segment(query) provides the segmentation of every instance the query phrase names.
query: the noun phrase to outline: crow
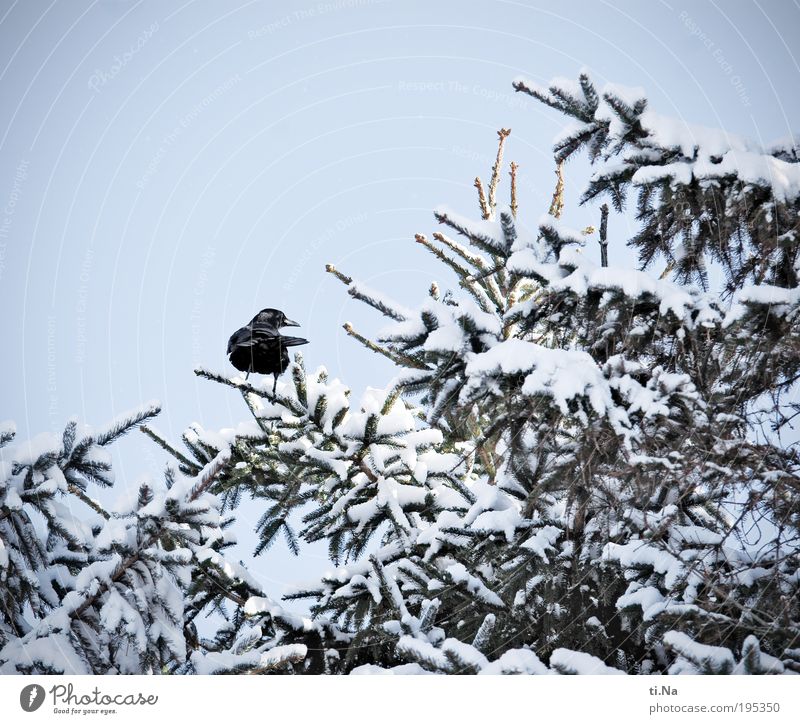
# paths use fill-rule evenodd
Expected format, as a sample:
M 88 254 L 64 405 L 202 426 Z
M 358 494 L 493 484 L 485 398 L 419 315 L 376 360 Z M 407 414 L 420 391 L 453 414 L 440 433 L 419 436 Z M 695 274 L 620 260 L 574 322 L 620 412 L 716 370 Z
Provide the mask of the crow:
M 230 362 L 236 369 L 246 372 L 248 377 L 251 372 L 262 374 L 270 374 L 274 375 L 273 393 L 274 397 L 278 378 L 289 365 L 288 347 L 307 344 L 308 340 L 301 338 L 281 335 L 280 327 L 299 327 L 298 323 L 288 319 L 282 311 L 271 308 L 265 308 L 258 313 L 247 325 L 237 330 L 229 339 L 227 350 Z

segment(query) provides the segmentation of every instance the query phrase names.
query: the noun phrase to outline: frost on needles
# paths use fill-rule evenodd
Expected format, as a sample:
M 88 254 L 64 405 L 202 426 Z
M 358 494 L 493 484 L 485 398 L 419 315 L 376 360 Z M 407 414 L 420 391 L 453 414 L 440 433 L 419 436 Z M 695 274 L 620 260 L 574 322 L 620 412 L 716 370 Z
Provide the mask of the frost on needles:
M 152 409 L 117 422 L 113 434 L 78 435 L 73 424 L 63 438 L 3 448 L 0 486 L 1 670 L 200 673 L 757 674 L 800 672 L 800 459 L 787 434 L 797 419 L 798 351 L 800 165 L 792 142 L 763 148 L 720 131 L 690 127 L 652 113 L 642 92 L 611 85 L 600 89 L 583 73 L 576 83 L 558 78 L 545 88 L 519 78 L 513 85 L 569 117 L 571 125 L 554 141 L 558 165 L 585 150 L 595 167 L 582 200 L 607 199 L 620 211 L 633 193 L 640 230 L 627 241 L 602 224 L 602 244 L 629 245 L 639 254 L 640 269 L 606 265 L 594 229 L 574 230 L 563 219 L 563 168 L 549 213 L 524 220 L 512 162 L 507 206 L 499 201 L 508 131 L 500 130 L 497 158 L 487 184 L 477 178 L 478 218 L 443 207 L 436 209 L 437 231 L 413 237 L 446 275 L 418 306 L 407 308 L 329 264 L 328 272 L 384 319 L 370 335 L 345 325 L 346 334 L 398 367 L 394 379 L 352 400 L 350 389 L 323 369 L 307 370 L 299 354 L 278 388 L 199 368 L 197 374 L 240 392 L 249 418 L 234 428 L 211 432 L 194 423 L 176 448 L 148 424 L 141 428 L 172 457 L 163 482 L 144 482 L 138 500 L 123 511 L 107 513 L 90 497 L 90 484 L 111 484 L 105 449 L 114 436 L 147 420 Z M 259 510 L 257 555 L 279 541 L 302 557 L 304 542 L 325 541 L 333 566 L 321 579 L 297 583 L 279 603 L 267 597 L 243 565 L 224 558 L 236 507 L 245 499 Z M 196 620 L 213 610 L 218 630 L 205 636 Z M 311 606 L 311 616 L 291 612 L 299 598 Z M 30 521 L 34 510 L 45 516 L 46 533 Z

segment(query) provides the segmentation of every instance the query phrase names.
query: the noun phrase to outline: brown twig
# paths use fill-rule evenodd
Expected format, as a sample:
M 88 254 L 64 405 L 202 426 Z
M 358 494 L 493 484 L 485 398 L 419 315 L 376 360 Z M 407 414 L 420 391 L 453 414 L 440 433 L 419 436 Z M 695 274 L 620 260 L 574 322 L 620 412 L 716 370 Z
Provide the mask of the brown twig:
M 488 204 L 492 214 L 496 207 L 496 194 L 499 181 L 500 170 L 502 162 L 505 140 L 511 134 L 511 129 L 501 129 L 498 132 L 499 141 L 497 154 L 495 163 L 492 169 L 492 175 L 489 187 Z
M 563 196 L 564 192 L 563 161 L 559 162 L 556 170 L 557 182 L 549 211 L 549 214 L 557 219 L 561 217 L 564 205 L 564 200 Z
M 491 215 L 491 211 L 487 201 L 482 182 L 479 176 L 474 179 L 474 185 L 478 192 L 479 202 L 483 219 L 489 219 Z
M 326 264 L 325 268 L 327 272 L 332 274 L 342 281 L 346 285 L 350 285 L 352 282 L 352 278 L 345 275 L 338 271 L 333 264 Z
M 511 190 L 510 195 L 510 208 L 513 216 L 516 218 L 518 209 L 517 198 L 517 172 L 518 164 L 512 161 L 510 165 Z
M 601 221 L 600 226 L 599 241 L 601 249 L 601 267 L 608 267 L 608 253 L 607 228 L 609 209 L 608 205 L 604 203 L 601 207 Z

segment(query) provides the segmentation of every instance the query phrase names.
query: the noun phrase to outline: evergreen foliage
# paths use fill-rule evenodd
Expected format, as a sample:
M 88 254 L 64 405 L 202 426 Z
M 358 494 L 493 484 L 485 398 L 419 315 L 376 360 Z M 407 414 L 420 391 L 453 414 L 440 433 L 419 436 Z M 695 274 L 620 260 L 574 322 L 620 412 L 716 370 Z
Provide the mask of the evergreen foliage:
M 372 340 L 345 324 L 346 334 L 395 363 L 398 374 L 387 388 L 366 390 L 359 402 L 322 368 L 309 372 L 299 354 L 277 386 L 199 369 L 196 374 L 240 391 L 252 419 L 216 433 L 195 424 L 185 432 L 181 452 L 150 426 L 141 428 L 176 459 L 162 486 L 145 482 L 128 510 L 110 515 L 87 496 L 87 483 L 111 485 L 105 446 L 156 411 L 150 408 L 92 436 L 78 436 L 73 422 L 59 443 L 15 449 L 0 470 L 0 572 L 3 582 L 0 664 L 3 670 L 236 673 L 661 673 L 756 674 L 800 672 L 800 462 L 796 445 L 781 442 L 799 411 L 792 399 L 800 373 L 798 217 L 800 166 L 790 143 L 763 149 L 722 132 L 687 127 L 652 113 L 642 93 L 610 85 L 600 92 L 584 73 L 576 83 L 557 79 L 546 89 L 519 78 L 514 86 L 574 119 L 554 145 L 558 182 L 550 210 L 530 229 L 521 220 L 513 163 L 508 207 L 498 201 L 508 129 L 502 129 L 488 187 L 475 179 L 480 219 L 471 219 L 444 207 L 435 210 L 439 230 L 414 237 L 458 283 L 446 291 L 436 283 L 418 308 L 406 308 L 329 265 L 328 272 L 386 320 Z M 224 560 L 230 517 L 245 497 L 262 506 L 256 555 L 281 538 L 298 555 L 304 542 L 325 541 L 336 570 L 288 592 L 284 599 L 310 601 L 311 617 L 297 616 L 264 594 L 243 566 Z M 585 148 L 596 169 L 582 200 L 607 196 L 619 212 L 634 188 L 640 229 L 628 243 L 639 253 L 641 269 L 608 266 L 607 246 L 619 244 L 604 206 L 598 247 L 592 227 L 575 232 L 563 222 L 563 163 Z M 198 635 L 195 618 L 212 609 L 224 620 L 213 639 Z M 82 502 L 88 517 L 79 521 L 62 504 L 69 495 Z M 47 521 L 44 535 L 30 522 L 33 509 Z

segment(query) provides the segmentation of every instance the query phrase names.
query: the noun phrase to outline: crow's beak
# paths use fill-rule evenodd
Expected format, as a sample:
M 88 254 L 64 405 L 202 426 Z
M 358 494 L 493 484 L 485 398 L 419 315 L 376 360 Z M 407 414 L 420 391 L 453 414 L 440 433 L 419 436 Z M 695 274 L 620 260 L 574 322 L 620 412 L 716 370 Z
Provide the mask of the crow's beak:
M 287 327 L 297 327 L 302 326 L 297 322 L 293 321 L 287 318 L 284 318 L 284 321 L 282 326 Z

